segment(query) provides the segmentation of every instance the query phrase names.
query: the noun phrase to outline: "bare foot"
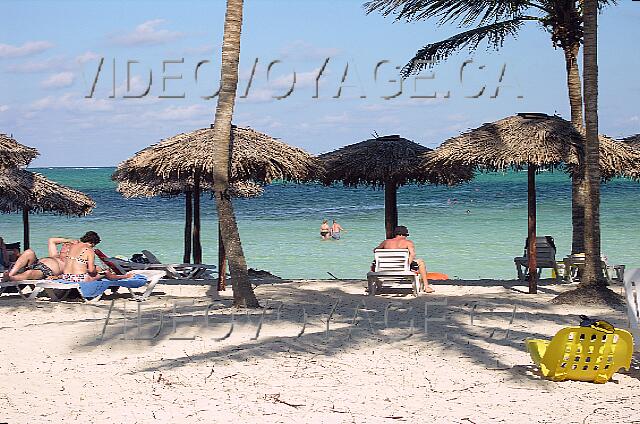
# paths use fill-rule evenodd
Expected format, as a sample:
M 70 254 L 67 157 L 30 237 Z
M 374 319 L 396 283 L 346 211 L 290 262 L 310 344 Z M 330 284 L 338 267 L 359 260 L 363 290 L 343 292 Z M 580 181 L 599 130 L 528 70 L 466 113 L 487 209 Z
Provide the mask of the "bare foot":
M 7 271 L 3 273 L 1 281 L 4 282 L 5 282 L 9 281 L 10 277 L 9 276 L 9 271 Z
M 423 289 L 424 292 L 427 293 L 432 293 L 436 291 L 430 286 L 425 286 Z

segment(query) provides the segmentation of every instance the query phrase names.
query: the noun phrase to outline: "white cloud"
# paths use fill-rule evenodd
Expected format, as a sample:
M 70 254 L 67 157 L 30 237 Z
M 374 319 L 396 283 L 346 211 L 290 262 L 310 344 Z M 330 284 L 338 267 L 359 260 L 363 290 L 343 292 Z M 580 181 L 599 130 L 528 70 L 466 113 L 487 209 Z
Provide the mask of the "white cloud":
M 101 57 L 96 53 L 89 51 L 86 52 L 76 57 L 75 61 L 79 64 L 84 64 L 88 62 L 92 61 Z
M 137 26 L 134 31 L 120 35 L 111 38 L 114 43 L 127 46 L 146 45 L 152 45 L 163 44 L 175 40 L 184 36 L 184 33 L 170 31 L 165 29 L 157 29 L 158 26 L 166 21 L 162 19 L 157 19 L 153 20 L 147 21 Z
M 170 106 L 157 112 L 151 111 L 146 114 L 157 119 L 166 120 L 190 120 L 198 118 L 203 118 L 209 115 L 213 120 L 214 109 L 208 106 L 197 104 L 186 106 Z
M 31 41 L 25 43 L 20 46 L 16 46 L 5 44 L 0 43 L 0 58 L 11 58 L 29 56 L 35 54 L 40 53 L 53 47 L 53 43 L 46 41 Z
M 0 105 L 0 113 L 8 111 L 10 108 L 9 106 L 5 105 Z
M 217 47 L 218 49 L 219 47 L 220 46 L 208 45 L 201 45 L 203 46 L 195 47 L 190 47 L 185 49 L 184 52 L 185 55 L 210 55 L 214 53 Z
M 65 93 L 64 95 L 58 96 L 47 96 L 31 103 L 29 107 L 32 111 L 55 110 L 64 110 L 76 112 L 96 112 L 109 111 L 113 110 L 113 101 L 102 99 L 85 99 L 81 93 Z
M 75 75 L 71 72 L 60 72 L 62 73 L 53 74 L 39 84 L 44 88 L 59 88 L 68 87 L 72 85 L 75 79 Z
M 50 71 L 67 70 L 71 67 L 67 59 L 63 56 L 57 56 L 45 59 L 39 59 L 16 63 L 11 64 L 6 67 L 6 71 L 21 73 L 33 73 Z
M 334 57 L 340 54 L 341 50 L 337 48 L 328 48 L 318 47 L 302 40 L 297 40 L 281 48 L 280 53 L 283 58 L 289 58 L 303 60 L 323 60 L 330 57 Z
M 346 111 L 341 114 L 337 115 L 326 115 L 319 120 L 320 123 L 332 124 L 336 124 L 351 123 L 353 120 Z

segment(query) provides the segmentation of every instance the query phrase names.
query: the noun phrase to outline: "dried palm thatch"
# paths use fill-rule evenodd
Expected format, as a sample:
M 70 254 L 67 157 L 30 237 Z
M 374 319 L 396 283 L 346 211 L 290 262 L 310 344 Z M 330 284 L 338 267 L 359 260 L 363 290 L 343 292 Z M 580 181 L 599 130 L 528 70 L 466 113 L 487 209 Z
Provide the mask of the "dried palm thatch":
M 116 181 L 126 180 L 138 183 L 154 182 L 159 178 L 165 181 L 183 181 L 191 177 L 198 171 L 203 181 L 212 183 L 214 165 L 213 160 L 213 131 L 210 127 L 187 133 L 179 134 L 144 149 L 119 165 L 113 176 Z M 230 173 L 230 181 L 252 181 L 263 184 L 279 179 L 291 181 L 307 181 L 317 178 L 321 168 L 317 159 L 300 148 L 290 146 L 265 134 L 252 129 L 233 126 L 232 131 Z
M 146 184 L 123 181 L 118 183 L 117 191 L 127 198 L 140 197 L 147 197 L 147 198 L 160 196 L 165 197 L 173 197 L 181 195 L 185 193 L 195 191 L 192 177 L 189 182 L 184 183 L 176 182 L 166 182 L 164 183 L 159 180 L 154 184 Z M 248 181 L 238 181 L 230 184 L 230 190 L 231 196 L 238 198 L 247 198 L 258 197 L 263 194 L 264 188 L 260 185 L 254 182 Z M 209 183 L 204 183 L 200 188 L 205 191 L 213 191 L 213 186 Z
M 488 123 L 446 141 L 434 151 L 424 155 L 423 167 L 434 172 L 446 172 L 449 168 L 467 166 L 469 170 L 498 171 L 509 169 L 521 170 L 526 167 L 528 171 L 528 213 L 529 223 L 528 240 L 529 262 L 528 266 L 530 275 L 529 292 L 536 293 L 537 287 L 536 256 L 535 238 L 536 208 L 535 173 L 537 169 L 552 169 L 558 167 L 567 167 L 569 171 L 580 165 L 583 142 L 582 136 L 571 123 L 558 117 L 541 114 L 517 114 L 492 123 Z M 624 143 L 616 142 L 606 136 L 600 136 L 600 167 L 603 180 L 619 176 L 638 178 L 640 166 L 640 156 Z
M 6 213 L 19 212 L 25 210 L 36 212 L 49 212 L 72 216 L 85 216 L 95 207 L 95 202 L 88 196 L 81 192 L 56 183 L 39 174 L 19 169 L 13 168 L 0 171 L 0 211 Z
M 627 143 L 633 147 L 637 149 L 640 149 L 640 134 L 636 134 L 625 138 L 621 141 L 623 141 Z
M 423 155 L 422 167 L 435 173 L 445 173 L 452 167 L 467 167 L 481 171 L 502 171 L 508 169 L 521 170 L 530 165 L 535 165 L 539 169 L 548 169 L 569 167 L 569 171 L 580 164 L 582 137 L 571 123 L 559 117 L 542 114 L 520 114 L 502 119 L 493 123 L 486 123 L 481 126 L 449 139 L 434 151 Z M 608 179 L 621 176 L 635 178 L 640 177 L 640 155 L 624 143 L 617 142 L 606 136 L 600 135 L 600 164 L 602 179 Z
M 327 185 L 339 181 L 348 186 L 368 185 L 377 188 L 385 187 L 385 230 L 387 238 L 392 238 L 394 229 L 398 224 L 397 199 L 397 187 L 409 183 L 455 184 L 473 179 L 473 172 L 467 167 L 450 167 L 447 173 L 432 172 L 421 167 L 421 155 L 432 150 L 397 135 L 389 135 L 367 140 L 340 148 L 332 152 L 324 154 L 319 157 L 324 166 L 324 172 L 322 176 L 323 183 Z
M 5 168 L 19 167 L 28 165 L 38 154 L 38 151 L 34 148 L 28 147 L 21 144 L 11 137 L 5 134 L 0 134 L 0 169 Z
M 340 148 L 334 151 L 318 156 L 324 166 L 323 182 L 328 185 L 338 181 L 347 186 L 369 185 L 375 187 L 381 187 L 391 181 L 398 185 L 404 185 L 410 183 L 456 184 L 471 179 L 474 175 L 465 167 L 450 167 L 448 173 L 433 172 L 420 166 L 422 155 L 433 150 L 396 135 L 390 135 L 367 140 Z

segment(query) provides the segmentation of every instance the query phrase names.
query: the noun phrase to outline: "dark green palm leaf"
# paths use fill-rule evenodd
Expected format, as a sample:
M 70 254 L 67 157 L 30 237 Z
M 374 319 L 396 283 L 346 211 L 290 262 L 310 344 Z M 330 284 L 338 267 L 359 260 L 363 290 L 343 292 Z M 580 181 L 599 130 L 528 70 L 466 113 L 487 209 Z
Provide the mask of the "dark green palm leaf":
M 503 44 L 506 38 L 510 36 L 516 36 L 518 30 L 524 22 L 539 19 L 531 16 L 524 16 L 519 18 L 507 21 L 499 22 L 470 30 L 453 36 L 445 40 L 427 45 L 419 50 L 414 57 L 406 64 L 402 70 L 402 75 L 406 77 L 445 59 L 455 52 L 467 47 L 471 50 L 476 49 L 481 42 L 486 40 L 492 48 L 499 49 Z

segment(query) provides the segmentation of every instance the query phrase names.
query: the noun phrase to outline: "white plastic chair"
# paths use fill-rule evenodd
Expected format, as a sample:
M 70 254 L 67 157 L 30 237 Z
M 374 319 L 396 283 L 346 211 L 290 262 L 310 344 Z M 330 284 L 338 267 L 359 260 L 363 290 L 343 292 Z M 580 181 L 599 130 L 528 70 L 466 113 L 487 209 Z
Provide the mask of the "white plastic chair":
M 420 276 L 416 273 L 410 270 L 409 260 L 409 251 L 406 249 L 376 249 L 374 252 L 374 261 L 375 259 L 374 271 L 368 272 L 367 277 L 367 286 L 368 294 L 373 296 L 383 288 L 388 287 L 393 288 L 400 287 L 404 288 L 408 282 L 411 285 L 414 296 L 418 297 L 422 290 L 421 287 Z
M 636 340 L 640 340 L 640 268 L 636 268 L 627 270 L 624 275 L 624 284 L 626 297 L 628 320 L 629 318 L 629 325 Z M 636 343 L 636 350 L 640 350 L 640 343 Z

